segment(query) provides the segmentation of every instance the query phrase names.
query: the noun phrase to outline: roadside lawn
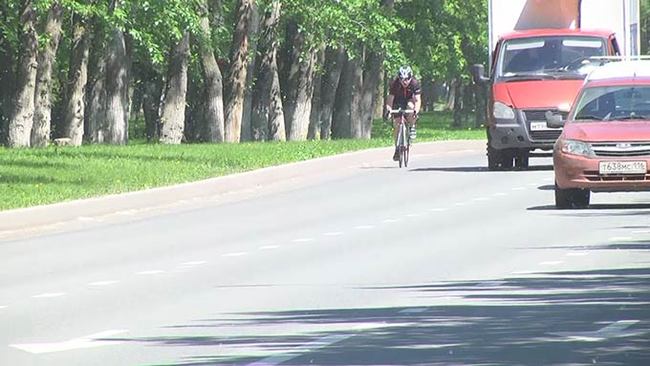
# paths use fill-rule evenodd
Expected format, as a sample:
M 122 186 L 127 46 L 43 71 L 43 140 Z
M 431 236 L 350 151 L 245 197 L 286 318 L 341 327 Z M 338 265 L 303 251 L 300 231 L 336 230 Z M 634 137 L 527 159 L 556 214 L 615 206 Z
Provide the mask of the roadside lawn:
M 187 182 L 265 167 L 358 150 L 392 145 L 390 125 L 380 120 L 375 120 L 372 140 L 336 140 L 275 143 L 205 144 L 163 145 L 133 141 L 127 146 L 87 145 L 80 147 L 51 147 L 39 149 L 14 149 L 0 148 L 0 210 L 32 206 L 109 194 L 119 193 Z M 418 124 L 418 142 L 457 139 L 484 139 L 485 135 L 484 129 L 450 129 L 451 114 L 444 112 L 423 113 Z

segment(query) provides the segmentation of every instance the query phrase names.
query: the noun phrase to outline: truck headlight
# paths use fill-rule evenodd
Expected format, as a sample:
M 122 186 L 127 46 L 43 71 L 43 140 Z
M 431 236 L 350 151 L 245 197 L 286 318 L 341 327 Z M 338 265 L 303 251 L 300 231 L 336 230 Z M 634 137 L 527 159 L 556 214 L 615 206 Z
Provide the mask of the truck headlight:
M 592 149 L 590 144 L 581 141 L 573 140 L 561 140 L 560 145 L 561 151 L 564 153 L 570 154 L 591 157 L 596 156 Z
M 497 119 L 509 119 L 511 120 L 515 118 L 515 114 L 513 109 L 503 103 L 499 102 L 495 102 L 493 106 L 493 116 Z

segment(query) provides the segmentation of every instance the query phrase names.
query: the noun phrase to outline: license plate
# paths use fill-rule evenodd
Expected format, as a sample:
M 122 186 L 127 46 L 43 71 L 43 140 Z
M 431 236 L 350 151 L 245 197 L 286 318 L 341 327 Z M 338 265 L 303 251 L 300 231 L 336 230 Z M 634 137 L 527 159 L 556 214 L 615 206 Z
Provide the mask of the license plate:
M 599 170 L 600 174 L 645 174 L 647 171 L 647 165 L 645 161 L 609 161 L 605 162 L 599 162 Z
M 530 127 L 531 131 L 536 131 L 549 130 L 553 129 L 547 126 L 547 122 L 545 121 L 541 121 L 543 122 L 532 122 L 530 123 Z

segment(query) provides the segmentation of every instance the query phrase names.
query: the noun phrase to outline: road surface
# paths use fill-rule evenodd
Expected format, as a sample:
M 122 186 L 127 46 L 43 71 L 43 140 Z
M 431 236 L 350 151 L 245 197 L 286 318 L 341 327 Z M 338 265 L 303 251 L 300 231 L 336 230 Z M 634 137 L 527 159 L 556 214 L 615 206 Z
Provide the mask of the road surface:
M 386 148 L 355 153 L 153 191 L 0 213 L 0 365 L 398 365 L 557 364 L 650 365 L 650 193 L 594 194 L 590 210 L 555 210 L 553 196 L 553 174 L 550 158 L 531 159 L 530 170 L 490 173 L 485 167 L 484 141 L 416 144 L 409 168 L 399 169 Z

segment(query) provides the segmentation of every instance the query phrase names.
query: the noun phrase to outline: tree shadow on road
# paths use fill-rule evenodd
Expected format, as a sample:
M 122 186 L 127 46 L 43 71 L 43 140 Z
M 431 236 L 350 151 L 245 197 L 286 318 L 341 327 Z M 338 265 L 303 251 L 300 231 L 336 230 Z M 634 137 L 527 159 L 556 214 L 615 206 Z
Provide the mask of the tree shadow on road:
M 527 171 L 544 171 L 553 170 L 553 165 L 540 165 L 538 166 L 531 166 L 527 168 L 515 168 L 508 170 L 495 170 L 491 171 L 485 166 L 451 167 L 432 167 L 412 169 L 412 171 L 421 172 L 437 171 L 442 172 L 479 172 L 500 173 L 517 172 L 519 173 Z
M 534 365 L 562 364 L 649 365 L 650 358 L 650 267 L 630 268 L 543 273 L 493 280 L 423 283 L 404 286 L 378 286 L 358 288 L 365 291 L 399 292 L 406 298 L 417 297 L 431 305 L 416 307 L 405 307 L 321 309 L 233 314 L 231 318 L 209 319 L 175 326 L 167 331 L 189 331 L 203 335 L 121 339 L 117 340 L 141 343 L 148 346 L 181 347 L 179 353 L 189 349 L 211 350 L 210 354 L 177 359 L 176 365 L 230 365 L 234 364 L 285 365 Z M 249 354 L 227 355 L 226 349 L 261 350 L 272 357 Z M 241 331 L 239 336 L 220 336 L 224 327 L 235 327 Z M 286 333 L 276 335 L 259 329 L 281 327 Z

